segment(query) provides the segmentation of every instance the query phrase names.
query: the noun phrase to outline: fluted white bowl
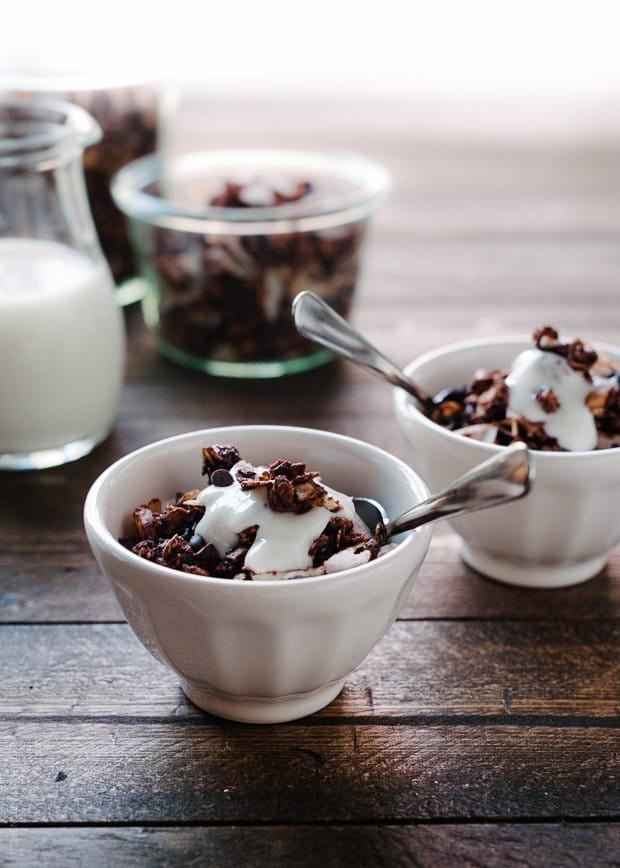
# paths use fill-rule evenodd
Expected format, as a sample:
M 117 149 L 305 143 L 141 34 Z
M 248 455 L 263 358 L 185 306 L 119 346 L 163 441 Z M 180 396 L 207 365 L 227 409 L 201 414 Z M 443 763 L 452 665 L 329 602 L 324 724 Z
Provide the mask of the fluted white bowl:
M 398 545 L 374 561 L 335 574 L 284 581 L 243 582 L 195 576 L 152 563 L 132 553 L 117 540 L 126 533 L 133 508 L 153 497 L 172 498 L 176 492 L 201 487 L 201 447 L 214 444 L 236 445 L 242 457 L 256 464 L 267 464 L 281 457 L 306 463 L 309 470 L 318 470 L 327 485 L 351 495 L 371 496 L 382 502 L 393 517 L 427 496 L 427 487 L 408 465 L 371 444 L 326 431 L 290 427 L 249 425 L 196 431 L 152 443 L 114 462 L 93 484 L 84 503 L 84 520 L 88 539 L 97 562 L 110 581 L 129 624 L 148 651 L 177 674 L 187 696 L 201 708 L 223 717 L 249 722 L 279 722 L 305 716 L 325 706 L 339 693 L 347 676 L 357 667 L 393 623 L 406 599 L 430 543 L 431 526 L 399 536 Z
M 461 551 L 464 561 L 483 574 L 510 584 L 539 588 L 556 588 L 580 583 L 599 573 L 605 565 L 610 548 L 620 541 L 620 511 L 618 507 L 618 493 L 620 489 L 620 448 L 582 452 L 555 452 L 531 451 L 536 482 L 526 498 L 507 505 L 453 519 L 450 523 L 462 539 Z M 476 441 L 444 428 L 428 419 L 404 391 L 395 389 L 393 401 L 396 418 L 415 467 L 432 489 L 437 489 L 504 447 Z M 421 356 L 406 367 L 406 374 L 430 394 L 465 384 L 477 368 L 506 369 L 521 351 L 532 345 L 531 338 L 508 337 L 501 339 L 472 340 L 445 346 Z M 598 343 L 597 347 L 620 364 L 620 348 Z

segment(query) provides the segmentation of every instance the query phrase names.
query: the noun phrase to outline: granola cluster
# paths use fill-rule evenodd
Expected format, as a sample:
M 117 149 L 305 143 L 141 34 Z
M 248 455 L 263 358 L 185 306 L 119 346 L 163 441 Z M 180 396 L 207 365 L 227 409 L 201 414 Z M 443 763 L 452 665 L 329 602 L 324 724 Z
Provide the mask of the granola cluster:
M 196 533 L 196 527 L 206 509 L 198 499 L 201 488 L 177 494 L 174 502 L 163 503 L 160 498 L 154 498 L 133 510 L 134 535 L 119 540 L 123 545 L 141 557 L 167 567 L 189 573 L 226 579 L 253 579 L 253 571 L 245 566 L 246 555 L 256 538 L 258 526 L 254 525 L 242 530 L 235 545 L 221 557 L 212 541 L 206 541 Z M 208 477 L 208 484 L 220 487 L 231 486 L 235 479 L 243 490 L 265 488 L 268 507 L 275 512 L 302 514 L 320 505 L 331 512 L 339 511 L 340 505 L 318 480 L 319 472 L 307 471 L 305 464 L 279 458 L 267 468 L 256 468 L 243 460 L 234 446 L 216 445 L 202 448 L 202 474 Z M 380 545 L 378 540 L 359 531 L 349 519 L 335 514 L 309 548 L 313 568 L 318 568 L 333 555 L 345 549 L 352 549 L 357 553 L 368 551 L 370 560 L 378 556 Z
M 432 400 L 428 414 L 436 423 L 470 436 L 506 445 L 517 440 L 522 441 L 531 449 L 547 451 L 564 451 L 556 439 L 545 432 L 544 422 L 509 415 L 509 390 L 506 380 L 510 372 L 506 370 L 477 370 L 467 385 L 442 391 Z M 620 445 L 620 372 L 610 360 L 579 339 L 563 342 L 554 328 L 547 325 L 534 331 L 533 340 L 536 347 L 545 352 L 553 353 L 565 359 L 569 367 L 583 376 L 593 386 L 585 401 L 593 416 L 598 434 L 597 448 L 607 448 Z M 535 400 L 548 415 L 557 412 L 560 406 L 558 397 L 551 387 L 542 387 L 535 393 Z
M 365 223 L 358 223 L 334 229 L 249 234 L 204 234 L 165 229 L 145 230 L 144 242 L 153 262 L 158 295 L 158 330 L 161 337 L 172 348 L 192 358 L 229 362 L 281 361 L 305 356 L 316 351 L 316 347 L 302 337 L 294 326 L 291 313 L 292 299 L 302 290 L 315 291 L 343 317 L 349 314 L 360 262 L 360 253 L 365 234 Z M 213 208 L 263 208 L 299 202 L 316 193 L 310 181 L 297 181 L 283 191 L 263 182 L 243 185 L 229 181 L 208 203 Z
M 245 184 L 227 181 L 221 192 L 212 197 L 209 204 L 213 207 L 237 208 L 258 207 L 270 207 L 298 202 L 315 191 L 312 183 L 308 181 L 294 182 L 290 189 L 280 189 L 271 186 L 261 181 Z

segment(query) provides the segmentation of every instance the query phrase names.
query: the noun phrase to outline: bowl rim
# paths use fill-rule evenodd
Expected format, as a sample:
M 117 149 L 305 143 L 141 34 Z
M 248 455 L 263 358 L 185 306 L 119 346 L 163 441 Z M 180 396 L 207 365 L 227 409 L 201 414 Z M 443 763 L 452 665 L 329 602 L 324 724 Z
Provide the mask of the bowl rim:
M 362 440 L 327 430 L 295 426 L 257 424 L 253 425 L 218 426 L 213 428 L 197 429 L 150 442 L 126 454 L 109 465 L 92 483 L 85 497 L 83 509 L 83 521 L 89 541 L 92 533 L 101 547 L 114 553 L 115 557 L 133 568 L 137 568 L 172 583 L 193 584 L 220 589 L 235 587 L 262 588 L 264 593 L 266 588 L 301 588 L 320 583 L 341 584 L 371 569 L 376 560 L 332 573 L 298 578 L 291 580 L 266 580 L 236 581 L 187 573 L 157 564 L 140 557 L 123 546 L 104 523 L 100 510 L 100 497 L 116 473 L 150 453 L 157 452 L 170 444 L 185 440 L 198 440 L 212 432 L 226 433 L 252 429 L 263 432 L 301 433 L 343 443 L 352 443 L 367 448 L 397 465 L 404 473 L 418 493 L 421 500 L 429 494 L 428 487 L 422 478 L 409 464 L 378 446 Z M 433 529 L 430 524 L 406 533 L 394 548 L 381 556 L 382 563 L 411 554 L 420 546 L 423 553 L 421 561 L 426 555 Z M 254 591 L 233 591 L 233 593 L 258 593 Z
M 532 336 L 517 333 L 493 337 L 472 338 L 448 343 L 430 350 L 411 360 L 403 369 L 407 376 L 420 367 L 437 363 L 447 356 L 479 348 L 508 347 L 512 345 L 525 349 L 532 346 Z M 396 387 L 393 394 L 393 406 L 397 419 L 405 420 L 412 417 L 424 427 L 454 443 L 467 444 L 467 447 L 489 456 L 506 447 L 500 445 L 467 438 L 432 421 L 416 406 L 414 399 L 403 390 Z M 576 451 L 552 451 L 529 449 L 537 461 L 560 462 L 574 460 L 578 457 L 592 461 L 608 460 L 611 454 L 620 455 L 620 446 L 601 449 Z M 616 346 L 603 341 L 591 340 L 587 342 L 620 361 L 620 346 Z
M 173 230 L 205 233 L 246 235 L 287 233 L 323 229 L 358 222 L 370 216 L 391 187 L 390 174 L 383 165 L 370 158 L 352 151 L 333 149 L 312 150 L 295 148 L 221 148 L 180 154 L 168 157 L 159 152 L 134 159 L 119 170 L 111 181 L 111 192 L 117 206 L 130 218 L 150 225 Z M 184 207 L 168 200 L 164 196 L 144 191 L 146 186 L 176 174 L 180 177 L 202 174 L 225 164 L 230 172 L 229 164 L 250 165 L 257 162 L 273 167 L 275 172 L 305 163 L 317 171 L 319 167 L 328 168 L 331 174 L 350 179 L 356 179 L 353 191 L 348 196 L 338 197 L 328 208 L 318 200 L 311 202 L 303 201 L 268 207 L 216 207 L 207 205 L 203 208 Z M 220 179 L 224 170 L 219 168 Z

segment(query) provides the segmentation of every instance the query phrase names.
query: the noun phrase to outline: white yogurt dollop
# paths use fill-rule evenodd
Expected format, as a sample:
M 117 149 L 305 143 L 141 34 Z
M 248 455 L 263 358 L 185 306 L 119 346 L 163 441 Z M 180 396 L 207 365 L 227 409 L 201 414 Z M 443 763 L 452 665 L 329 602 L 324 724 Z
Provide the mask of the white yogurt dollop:
M 583 375 L 571 368 L 563 357 L 534 348 L 522 352 L 514 361 L 506 381 L 509 391 L 508 415 L 515 417 L 522 416 L 532 422 L 543 422 L 546 433 L 555 438 L 563 449 L 571 451 L 588 451 L 596 448 L 598 435 L 593 415 L 585 403 L 586 396 L 593 390 L 593 384 L 588 382 Z M 542 389 L 551 389 L 558 398 L 559 406 L 555 412 L 547 413 L 536 399 L 536 393 Z
M 318 480 L 331 496 L 342 504 L 342 509 L 334 513 L 322 506 L 314 507 L 302 514 L 272 512 L 267 502 L 265 488 L 242 489 L 235 476 L 235 466 L 231 470 L 234 482 L 226 487 L 208 486 L 198 495 L 198 499 L 205 507 L 205 513 L 196 526 L 196 532 L 206 541 L 214 544 L 220 557 L 224 557 L 227 550 L 235 545 L 239 533 L 250 526 L 259 525 L 256 537 L 245 558 L 245 566 L 257 574 L 283 573 L 309 570 L 312 566 L 312 557 L 307 553 L 312 543 L 320 534 L 334 515 L 355 520 L 355 508 L 351 498 L 331 488 Z M 256 469 L 259 474 L 265 469 L 260 467 Z

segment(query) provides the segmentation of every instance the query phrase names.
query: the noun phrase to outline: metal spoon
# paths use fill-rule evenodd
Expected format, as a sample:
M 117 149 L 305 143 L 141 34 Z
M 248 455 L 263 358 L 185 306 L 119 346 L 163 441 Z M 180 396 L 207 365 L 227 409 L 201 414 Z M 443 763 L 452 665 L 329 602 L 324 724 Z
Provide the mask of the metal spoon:
M 526 445 L 518 442 L 504 448 L 496 455 L 476 466 L 443 489 L 391 521 L 387 517 L 382 506 L 370 498 L 353 498 L 357 514 L 370 530 L 374 531 L 379 542 L 383 545 L 394 535 L 430 522 L 464 513 L 488 508 L 523 497 L 528 493 L 534 481 L 535 474 Z
M 308 291 L 301 291 L 294 299 L 292 305 L 293 318 L 297 329 L 303 336 L 320 344 L 343 358 L 370 369 L 384 378 L 393 385 L 401 387 L 414 397 L 424 407 L 433 406 L 433 399 L 407 378 L 402 370 L 369 342 L 315 293 Z

